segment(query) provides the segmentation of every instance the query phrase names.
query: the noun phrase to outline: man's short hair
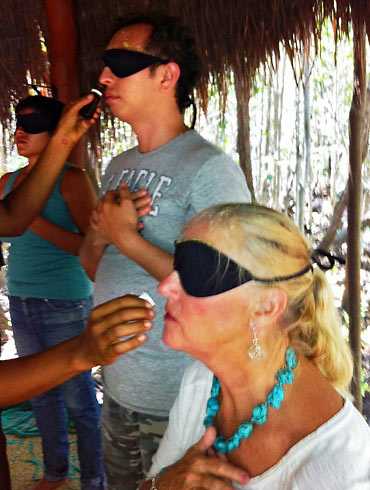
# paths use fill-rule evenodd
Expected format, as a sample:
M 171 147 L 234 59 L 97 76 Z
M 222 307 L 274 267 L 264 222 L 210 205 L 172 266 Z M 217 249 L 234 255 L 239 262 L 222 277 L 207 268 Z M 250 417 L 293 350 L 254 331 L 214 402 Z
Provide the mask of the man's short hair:
M 176 100 L 181 114 L 190 105 L 193 92 L 199 80 L 201 72 L 201 62 L 194 38 L 188 28 L 182 25 L 176 18 L 164 16 L 135 15 L 125 19 L 121 18 L 117 20 L 115 32 L 125 27 L 140 24 L 150 25 L 152 29 L 147 45 L 144 48 L 146 53 L 177 63 L 180 69 L 180 76 L 176 88 Z M 150 70 L 155 70 L 158 65 L 153 65 Z

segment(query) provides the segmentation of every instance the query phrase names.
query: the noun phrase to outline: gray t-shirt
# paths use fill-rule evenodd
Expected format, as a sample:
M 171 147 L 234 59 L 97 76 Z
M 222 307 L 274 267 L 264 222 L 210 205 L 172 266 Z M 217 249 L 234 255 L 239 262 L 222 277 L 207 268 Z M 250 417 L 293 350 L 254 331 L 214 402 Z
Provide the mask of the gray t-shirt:
M 180 238 L 183 225 L 198 212 L 214 204 L 225 202 L 249 202 L 250 196 L 243 173 L 237 164 L 219 149 L 205 140 L 195 130 L 190 130 L 161 147 L 149 153 L 140 153 L 137 147 L 123 153 L 114 158 L 108 167 L 103 180 L 101 193 L 117 188 L 122 181 L 128 183 L 131 190 L 147 189 L 153 200 L 151 213 L 142 219 L 144 226 L 142 237 L 168 252 L 173 253 L 175 239 Z M 113 245 L 106 247 L 97 270 L 95 283 L 94 302 L 97 305 L 125 294 L 139 295 L 146 291 L 155 301 L 156 317 L 146 342 L 139 348 L 122 356 L 113 364 L 103 368 L 104 389 L 119 405 L 146 414 L 167 416 L 178 392 L 184 370 L 191 360 L 185 353 L 168 349 L 162 342 L 163 318 L 166 299 L 157 292 L 158 281 L 135 263 L 121 254 Z

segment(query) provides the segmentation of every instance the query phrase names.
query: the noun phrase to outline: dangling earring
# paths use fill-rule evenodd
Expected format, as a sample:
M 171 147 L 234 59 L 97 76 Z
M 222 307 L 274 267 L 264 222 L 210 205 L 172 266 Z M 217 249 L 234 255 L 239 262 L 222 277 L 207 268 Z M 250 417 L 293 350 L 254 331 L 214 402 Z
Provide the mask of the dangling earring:
M 252 344 L 247 351 L 247 353 L 251 359 L 255 362 L 259 362 L 265 358 L 266 357 L 266 353 L 265 352 L 259 344 L 254 321 L 251 319 L 249 323 L 249 325 L 253 332 L 253 337 Z

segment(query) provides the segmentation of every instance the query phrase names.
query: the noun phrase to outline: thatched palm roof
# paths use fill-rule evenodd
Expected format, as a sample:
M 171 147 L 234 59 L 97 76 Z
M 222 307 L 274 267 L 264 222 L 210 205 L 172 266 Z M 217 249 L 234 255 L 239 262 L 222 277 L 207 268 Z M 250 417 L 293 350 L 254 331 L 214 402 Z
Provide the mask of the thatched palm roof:
M 158 11 L 178 17 L 193 30 L 198 43 L 204 66 L 199 92 L 204 107 L 207 99 L 209 81 L 216 85 L 222 100 L 226 95 L 228 78 L 234 73 L 239 89 L 249 88 L 251 77 L 260 64 L 269 58 L 273 61 L 279 58 L 281 43 L 285 46 L 291 59 L 294 54 L 305 54 L 313 38 L 317 49 L 323 23 L 328 17 L 332 22 L 335 35 L 348 34 L 351 22 L 355 28 L 354 44 L 356 48 L 355 67 L 358 78 L 351 112 L 352 126 L 359 129 L 351 132 L 351 140 L 362 131 L 361 123 L 364 105 L 361 95 L 367 93 L 364 89 L 365 73 L 361 54 L 364 50 L 362 34 L 364 27 L 370 39 L 370 0 L 139 0 L 73 0 L 75 20 L 77 25 L 80 94 L 86 93 L 96 82 L 101 66 L 99 61 L 115 18 L 133 13 Z M 50 73 L 48 61 L 45 51 L 41 51 L 41 35 L 47 48 L 49 35 L 46 6 L 56 13 L 55 5 L 63 6 L 72 0 L 1 0 L 0 21 L 0 123 L 8 127 L 11 117 L 10 106 L 28 93 L 27 79 L 40 83 L 50 84 Z M 352 239 L 348 247 L 349 271 L 353 271 L 348 281 L 351 300 L 350 314 L 351 322 L 350 337 L 352 350 L 355 356 L 355 373 L 354 382 L 357 406 L 361 407 L 361 331 L 359 275 L 360 249 L 359 243 L 361 188 L 361 162 L 356 148 L 361 148 L 361 144 L 352 141 L 350 160 L 351 172 L 348 213 Z M 94 134 L 91 130 L 88 134 L 94 143 Z M 97 124 L 94 131 L 97 136 Z
M 158 0 L 75 0 L 74 5 L 78 36 L 80 88 L 82 94 L 95 84 L 100 68 L 100 58 L 115 19 L 133 12 L 164 11 L 179 17 L 194 30 L 203 59 L 204 70 L 199 92 L 204 102 L 207 97 L 207 88 L 209 80 L 216 84 L 221 95 L 226 93 L 226 83 L 232 70 L 240 80 L 246 82 L 260 64 L 270 56 L 278 58 L 281 42 L 285 45 L 290 55 L 304 50 L 312 33 L 316 42 L 320 36 L 321 25 L 326 17 L 332 18 L 335 31 L 347 33 L 350 22 L 365 23 L 368 35 L 370 34 L 370 1 L 364 0 L 169 0 L 165 2 Z M 49 67 L 47 55 L 41 52 L 41 34 L 48 46 L 48 24 L 45 0 L 2 0 L 0 16 L 0 122 L 6 126 L 10 117 L 9 109 L 11 104 L 28 93 L 27 74 L 38 84 L 49 83 Z

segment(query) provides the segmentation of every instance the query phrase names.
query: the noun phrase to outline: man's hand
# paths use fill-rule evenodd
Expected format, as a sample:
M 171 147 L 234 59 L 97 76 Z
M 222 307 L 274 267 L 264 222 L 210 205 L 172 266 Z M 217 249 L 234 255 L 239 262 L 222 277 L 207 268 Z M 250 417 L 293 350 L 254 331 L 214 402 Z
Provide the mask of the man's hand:
M 250 480 L 245 471 L 230 464 L 223 458 L 217 456 L 207 456 L 212 453 L 212 446 L 216 436 L 216 432 L 214 427 L 209 427 L 200 441 L 189 449 L 181 460 L 166 469 L 166 471 L 159 477 L 158 484 L 158 488 L 165 490 L 189 490 L 193 489 L 206 490 L 233 490 L 232 481 L 245 484 Z
M 129 234 L 134 235 L 143 228 L 143 224 L 137 221 L 139 218 L 148 214 L 151 210 L 150 203 L 151 199 L 146 190 L 142 189 L 131 193 L 126 183 L 121 185 L 119 190 L 108 191 L 102 199 L 101 198 L 91 216 L 90 223 L 91 228 L 100 235 L 100 239 L 106 243 L 112 243 L 116 245 L 121 243 L 121 237 L 124 237 L 124 241 L 129 240 Z
M 114 299 L 93 309 L 84 331 L 81 335 L 80 347 L 76 351 L 76 363 L 86 365 L 85 370 L 97 365 L 106 365 L 114 362 L 120 355 L 138 347 L 145 341 L 147 337 L 143 332 L 151 329 L 153 319 L 155 315 L 152 306 L 149 302 L 132 295 L 128 295 Z M 128 336 L 132 336 L 126 340 L 121 339 Z

